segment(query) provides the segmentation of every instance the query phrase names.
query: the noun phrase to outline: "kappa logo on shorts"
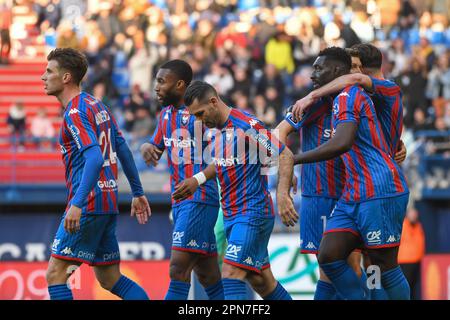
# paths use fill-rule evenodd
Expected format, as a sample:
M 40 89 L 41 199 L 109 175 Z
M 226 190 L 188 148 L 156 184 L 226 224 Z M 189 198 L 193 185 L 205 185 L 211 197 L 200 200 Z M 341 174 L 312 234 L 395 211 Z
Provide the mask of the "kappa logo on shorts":
M 227 248 L 226 255 L 226 257 L 233 259 L 237 259 L 239 251 L 241 251 L 242 246 L 238 246 L 230 244 L 229 244 Z
M 367 233 L 367 239 L 370 245 L 371 244 L 376 244 L 381 242 L 381 230 L 376 230 L 378 231 L 372 231 Z
M 197 240 L 192 239 L 187 245 L 187 246 L 194 247 L 199 247 L 196 241 Z
M 244 260 L 245 263 L 249 265 L 253 265 L 253 261 L 251 257 L 250 256 L 248 257 Z
M 317 249 L 317 248 L 312 242 L 308 242 L 308 244 L 306 246 L 307 249 Z
M 182 241 L 182 237 L 184 236 L 184 232 L 173 232 L 173 243 L 181 243 Z
M 390 235 L 387 241 L 389 243 L 396 242 L 396 237 L 394 235 Z
M 60 252 L 66 255 L 73 255 L 72 249 L 68 247 L 66 247 Z

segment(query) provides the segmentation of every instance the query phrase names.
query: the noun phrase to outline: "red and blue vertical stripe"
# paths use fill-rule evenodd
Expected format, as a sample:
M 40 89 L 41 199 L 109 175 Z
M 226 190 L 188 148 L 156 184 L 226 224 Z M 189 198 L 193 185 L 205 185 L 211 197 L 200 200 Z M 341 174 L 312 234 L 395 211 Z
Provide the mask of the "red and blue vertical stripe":
M 273 218 L 274 214 L 273 202 L 268 187 L 268 177 L 262 173 L 264 159 L 268 156 L 279 154 L 284 150 L 285 146 L 276 139 L 257 118 L 245 112 L 236 109 L 232 109 L 228 119 L 219 133 L 215 140 L 213 152 L 213 159 L 216 165 L 217 176 L 220 184 L 222 209 L 226 218 L 230 218 L 240 215 L 251 215 Z M 256 147 L 252 150 L 258 150 L 258 156 L 252 159 L 251 144 Z
M 100 173 L 97 184 L 89 194 L 86 202 L 82 209 L 82 214 L 115 214 L 119 213 L 117 203 L 118 196 L 117 189 L 117 174 L 118 176 L 117 160 L 115 156 L 116 145 L 123 138 L 109 109 L 102 103 L 86 93 L 82 92 L 69 103 L 64 115 L 63 122 L 60 133 L 60 142 L 63 162 L 65 167 L 65 176 L 68 193 L 68 202 L 67 209 L 80 184 L 85 163 L 82 153 L 85 149 L 95 145 L 100 146 L 105 163 Z
M 184 106 L 177 108 L 173 106 L 167 106 L 160 112 L 157 126 L 150 142 L 162 150 L 166 150 L 168 159 L 168 163 L 170 174 L 171 189 L 173 193 L 177 184 L 201 171 L 205 169 L 208 165 L 202 158 L 203 153 L 209 142 L 204 138 L 205 128 L 201 125 L 200 130 L 201 136 L 195 138 L 195 117 L 190 115 L 188 109 Z M 172 199 L 172 206 L 176 206 L 185 201 L 191 201 L 205 203 L 217 206 L 219 205 L 219 199 L 216 181 L 210 180 L 198 188 L 194 194 L 187 199 L 182 201 L 176 201 Z
M 342 199 L 347 202 L 356 202 L 365 201 L 371 199 L 391 197 L 409 192 L 405 178 L 401 169 L 393 159 L 390 154 L 389 147 L 381 128 L 375 109 L 373 102 L 369 97 L 360 87 L 355 85 L 344 89 L 334 100 L 333 109 L 333 125 L 336 129 L 339 124 L 346 122 L 351 122 L 356 123 L 358 127 L 355 140 L 351 150 L 341 155 L 343 161 L 345 166 L 346 176 L 346 182 L 343 193 Z
M 380 125 L 389 148 L 389 153 L 393 158 L 397 150 L 401 137 L 403 126 L 403 114 L 402 93 L 400 87 L 393 81 L 371 77 L 372 83 L 372 90 L 373 94 L 371 97 L 374 103 L 377 115 L 380 121 Z
M 337 199 L 341 196 L 345 182 L 345 174 L 343 162 L 339 157 L 331 160 L 313 163 L 303 164 L 301 168 L 301 185 L 302 195 L 309 196 L 317 196 Z M 300 133 L 301 147 L 301 151 L 305 152 L 316 148 L 329 140 L 333 134 L 331 109 L 332 105 L 332 98 L 326 97 L 318 101 L 308 109 L 299 121 L 294 120 L 290 111 L 286 115 L 285 119 L 294 129 Z

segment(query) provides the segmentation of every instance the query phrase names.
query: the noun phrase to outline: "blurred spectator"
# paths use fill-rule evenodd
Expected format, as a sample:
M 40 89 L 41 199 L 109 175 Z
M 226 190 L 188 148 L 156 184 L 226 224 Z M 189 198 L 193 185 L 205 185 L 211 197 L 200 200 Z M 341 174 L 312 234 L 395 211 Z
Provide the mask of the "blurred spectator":
M 294 102 L 306 96 L 312 89 L 312 83 L 310 79 L 310 77 L 312 69 L 308 67 L 303 69 L 295 74 L 294 77 L 293 83 L 293 87 L 290 93 L 291 101 Z
M 404 41 L 400 37 L 392 40 L 391 46 L 389 48 L 387 52 L 387 60 L 394 62 L 392 73 L 393 76 L 396 77 L 408 69 L 409 57 L 405 51 Z
M 233 86 L 230 91 L 230 95 L 232 95 L 236 92 L 238 91 L 242 92 L 245 96 L 250 96 L 251 91 L 252 87 L 252 81 L 250 76 L 245 68 L 238 66 L 237 65 L 234 69 L 234 82 Z
M 11 49 L 10 29 L 12 24 L 12 14 L 10 6 L 5 2 L 0 3 L 0 64 L 9 64 L 9 57 Z
M 143 108 L 143 109 L 150 110 L 150 100 L 148 94 L 141 91 L 140 86 L 137 84 L 133 85 L 132 90 L 129 97 L 125 102 L 125 110 L 130 111 L 133 113 L 137 112 L 138 109 Z
M 145 139 L 149 139 L 151 134 L 154 130 L 154 122 L 151 117 L 148 108 L 139 107 L 135 113 L 134 121 L 131 134 L 132 138 L 131 145 L 132 149 L 136 149 L 142 144 Z
M 244 95 L 241 91 L 237 91 L 232 97 L 232 100 L 236 108 L 245 112 L 252 114 L 254 114 L 254 111 L 250 108 L 249 104 L 249 100 L 248 96 Z
M 47 109 L 44 107 L 40 107 L 37 112 L 35 117 L 31 121 L 30 132 L 34 143 L 39 147 L 47 145 L 47 147 L 51 147 L 52 144 L 55 143 L 55 133 L 56 133 L 51 120 L 47 115 Z
M 411 300 L 420 300 L 420 275 L 421 269 L 420 267 L 421 261 L 425 254 L 425 235 L 421 224 L 419 220 L 419 212 L 414 208 L 409 208 L 403 223 L 403 226 L 398 256 L 398 262 L 410 286 Z
M 274 108 L 269 106 L 268 105 L 266 99 L 261 95 L 257 95 L 253 100 L 254 113 L 257 118 L 262 121 L 270 128 L 274 128 L 276 125 L 276 113 Z
M 121 25 L 119 20 L 117 16 L 112 13 L 112 4 L 106 1 L 102 1 L 99 6 L 99 14 L 96 20 L 98 24 L 98 26 L 102 33 L 106 38 L 107 45 L 113 43 L 114 36 L 122 31 Z
M 433 129 L 433 126 L 429 118 L 427 118 L 423 109 L 419 108 L 418 108 L 414 110 L 414 115 L 413 113 L 414 120 L 411 127 L 414 132 L 424 130 L 429 130 Z
M 233 78 L 227 68 L 219 63 L 220 62 L 216 62 L 211 65 L 211 71 L 205 76 L 204 81 L 209 83 L 215 87 L 219 95 L 227 97 L 229 92 L 233 87 L 234 82 Z
M 279 31 L 276 35 L 269 40 L 265 48 L 265 58 L 266 64 L 270 65 L 274 65 L 279 72 L 286 72 L 291 75 L 294 72 L 295 68 L 290 40 L 289 36 L 287 36 L 285 32 Z
M 154 46 L 150 45 L 146 46 L 143 39 L 143 33 L 139 30 L 134 38 L 135 40 L 136 49 L 135 53 L 131 58 L 129 62 L 130 80 L 130 86 L 134 86 L 135 84 L 139 84 L 141 91 L 146 92 L 150 92 L 151 88 L 152 75 L 153 69 L 156 63 L 158 58 L 157 53 Z
M 427 72 L 429 72 L 433 66 L 436 59 L 436 55 L 434 51 L 434 49 L 430 43 L 430 41 L 425 37 L 421 37 L 420 40 L 419 46 L 417 48 L 418 57 L 422 60 L 421 61 L 426 67 Z
M 58 34 L 56 46 L 59 48 L 69 48 L 80 49 L 80 43 L 78 38 L 76 34 L 72 28 L 72 26 L 70 22 L 66 21 L 66 22 L 61 23 L 58 28 Z
M 428 83 L 426 89 L 426 93 L 428 98 L 432 99 L 432 104 L 435 109 L 435 113 L 436 117 L 443 117 L 445 109 L 446 101 L 450 101 L 450 77 L 449 58 L 449 54 L 443 54 L 438 58 L 436 63 L 428 75 Z
M 417 18 L 417 12 L 415 8 L 411 4 L 410 0 L 402 0 L 401 7 L 399 14 L 398 24 L 401 30 L 409 29 L 409 28 L 413 27 L 414 24 Z
M 8 127 L 10 134 L 11 139 L 11 143 L 14 148 L 18 147 L 19 152 L 24 150 L 26 127 L 26 112 L 24 106 L 22 102 L 17 102 L 10 107 L 8 116 L 7 121 Z
M 100 53 L 107 43 L 107 39 L 100 29 L 96 21 L 91 20 L 86 22 L 85 34 L 81 41 L 80 46 L 81 49 L 85 54 L 88 59 L 90 65 L 95 64 L 100 55 Z
M 40 0 L 33 3 L 33 8 L 38 15 L 36 25 L 40 30 L 42 23 L 47 22 L 50 28 L 56 29 L 61 19 L 61 8 L 59 0 Z
M 427 115 L 428 103 L 425 95 L 424 88 L 426 87 L 427 83 L 425 66 L 416 58 L 412 58 L 408 66 L 408 68 L 395 79 L 402 90 L 403 94 L 403 102 L 406 114 L 404 119 L 406 127 L 410 127 L 413 125 L 413 121 L 416 116 L 416 111 L 420 108 L 426 119 Z M 415 126 L 421 125 L 415 122 Z

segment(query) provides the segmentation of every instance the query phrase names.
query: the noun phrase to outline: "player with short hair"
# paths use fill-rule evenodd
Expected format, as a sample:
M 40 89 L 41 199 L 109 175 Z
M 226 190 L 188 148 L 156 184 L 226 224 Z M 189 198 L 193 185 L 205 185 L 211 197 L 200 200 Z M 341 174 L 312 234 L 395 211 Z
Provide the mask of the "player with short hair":
M 223 300 L 223 290 L 217 258 L 217 251 L 214 230 L 219 208 L 219 200 L 216 181 L 209 181 L 203 185 L 193 194 L 188 198 L 182 201 L 172 198 L 173 219 L 174 223 L 172 247 L 170 262 L 170 276 L 171 280 L 165 300 L 187 300 L 190 287 L 192 269 L 211 300 Z M 195 117 L 190 115 L 183 99 L 184 94 L 193 77 L 193 73 L 189 64 L 182 60 L 172 60 L 163 64 L 159 69 L 156 76 L 154 89 L 160 104 L 164 107 L 160 113 L 157 127 L 149 143 L 144 143 L 141 147 L 141 153 L 147 164 L 156 166 L 164 150 L 167 151 L 172 193 L 181 181 L 205 169 L 207 165 L 199 155 L 210 143 L 204 138 L 205 129 L 200 122 L 195 123 Z
M 345 87 L 357 84 L 361 85 L 369 93 L 371 98 L 374 103 L 381 127 L 389 149 L 389 154 L 400 164 L 406 156 L 406 149 L 401 139 L 403 124 L 403 114 L 402 93 L 400 88 L 395 82 L 385 79 L 382 72 L 382 54 L 380 50 L 374 46 L 368 43 L 355 45 L 350 49 L 348 49 L 352 56 L 352 67 L 351 74 L 344 75 L 335 79 L 326 85 L 318 89 L 313 91 L 306 97 L 298 101 L 295 105 L 293 109 L 294 116 L 298 116 L 318 99 L 342 91 Z
M 46 275 L 51 300 L 73 300 L 72 292 L 66 284 L 74 265 L 79 266 L 82 262 L 93 266 L 97 279 L 103 288 L 124 299 L 148 300 L 148 296 L 138 284 L 121 274 L 120 269 L 120 252 L 115 232 L 118 210 L 118 197 L 117 182 L 118 166 L 117 159 L 119 159 L 132 190 L 133 196 L 131 207 L 131 216 L 136 215 L 139 224 L 145 224 L 152 212 L 144 193 L 132 155 L 108 107 L 80 89 L 80 84 L 88 68 L 86 57 L 78 51 L 70 48 L 57 48 L 49 53 L 46 70 L 41 78 L 44 82 L 46 94 L 56 96 L 65 109 L 59 141 L 66 172 L 66 183 L 68 190 L 68 204 L 55 237 Z
M 295 164 L 323 161 L 340 156 L 345 165 L 346 181 L 343 193 L 336 206 L 327 225 L 319 250 L 319 264 L 331 281 L 340 295 L 347 299 L 367 299 L 366 288 L 346 262 L 348 256 L 363 240 L 372 263 L 380 267 L 382 285 L 390 299 L 409 299 L 409 286 L 397 263 L 397 257 L 403 219 L 405 214 L 409 192 L 403 172 L 390 155 L 391 151 L 382 131 L 373 103 L 367 94 L 357 84 L 345 88 L 334 100 L 332 108 L 334 135 L 329 141 L 312 150 L 295 156 Z M 324 49 L 316 60 L 312 78 L 327 77 L 331 70 L 325 66 L 332 55 L 330 49 Z
M 301 188 L 302 194 L 300 212 L 300 249 L 302 254 L 313 254 L 317 255 L 324 230 L 328 219 L 342 193 L 345 182 L 344 166 L 341 159 L 338 157 L 327 161 L 305 164 L 301 167 Z M 332 138 L 331 110 L 333 97 L 328 96 L 317 100 L 302 116 L 298 121 L 289 109 L 285 118 L 277 127 L 275 131 L 278 135 L 281 142 L 285 143 L 289 134 L 295 131 L 300 133 L 302 152 L 314 149 Z M 350 57 L 340 50 L 335 50 L 337 57 L 331 56 L 326 66 L 330 68 L 330 72 L 325 75 L 329 77 L 314 78 L 313 85 L 315 89 L 319 88 L 337 77 L 349 73 L 348 66 Z M 320 276 L 314 296 L 314 300 L 328 300 L 337 299 L 336 292 L 331 282 L 320 268 Z M 365 273 L 360 268 L 360 252 L 356 251 L 350 254 L 348 262 L 359 277 L 365 277 Z
M 190 113 L 209 127 L 218 129 L 212 143 L 211 164 L 206 170 L 183 182 L 176 188 L 172 197 L 182 199 L 191 195 L 199 185 L 208 180 L 220 179 L 221 205 L 224 215 L 224 223 L 228 245 L 222 268 L 225 300 L 246 300 L 246 285 L 244 280 L 248 280 L 253 289 L 262 297 L 269 300 L 291 300 L 290 296 L 280 283 L 276 281 L 271 271 L 267 247 L 274 224 L 274 214 L 273 205 L 269 190 L 267 176 L 260 171 L 272 160 L 279 159 L 279 185 L 287 185 L 287 192 L 277 192 L 277 202 L 281 218 L 284 224 L 292 226 L 297 222 L 298 216 L 294 208 L 289 192 L 293 168 L 292 153 L 269 132 L 260 121 L 248 113 L 228 107 L 219 97 L 216 91 L 209 83 L 195 80 L 188 88 L 184 98 Z

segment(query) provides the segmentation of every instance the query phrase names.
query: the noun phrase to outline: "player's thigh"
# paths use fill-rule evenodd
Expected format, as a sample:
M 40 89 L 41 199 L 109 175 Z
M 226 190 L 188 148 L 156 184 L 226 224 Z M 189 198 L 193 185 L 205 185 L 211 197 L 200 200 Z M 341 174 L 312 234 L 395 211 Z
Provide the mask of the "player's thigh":
M 172 247 L 172 251 L 181 251 L 209 255 L 216 254 L 217 252 L 216 242 L 214 232 L 214 228 L 217 218 L 219 207 L 193 202 L 187 202 L 173 208 L 174 226 L 173 232 Z
M 336 205 L 336 201 L 335 199 L 320 197 L 313 197 L 303 196 L 301 201 L 300 218 L 300 247 L 301 253 L 310 254 L 317 254 L 321 240 L 331 213 Z
M 268 266 L 269 262 L 267 248 L 268 243 L 274 224 L 274 218 L 261 217 L 247 213 L 248 214 L 238 216 L 225 220 L 225 229 L 227 236 L 228 245 L 223 262 L 227 264 L 254 272 L 260 273 L 262 269 Z
M 338 201 L 327 222 L 326 228 L 320 244 L 318 257 L 319 263 L 328 263 L 340 260 L 346 260 L 352 251 L 361 246 L 360 234 L 354 217 L 354 213 L 357 209 L 357 205 L 351 205 Z

